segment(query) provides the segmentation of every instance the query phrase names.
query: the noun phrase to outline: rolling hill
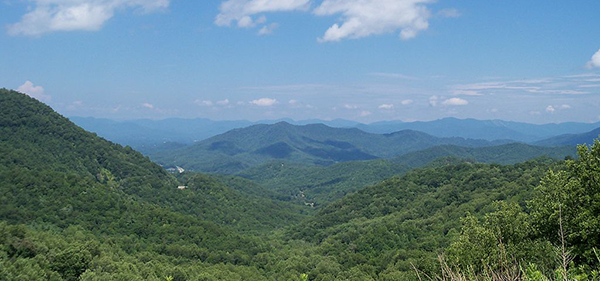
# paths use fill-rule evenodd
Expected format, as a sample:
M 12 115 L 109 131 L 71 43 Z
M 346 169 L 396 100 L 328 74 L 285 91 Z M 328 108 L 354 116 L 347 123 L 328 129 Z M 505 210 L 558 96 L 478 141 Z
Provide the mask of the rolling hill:
M 321 124 L 314 124 L 298 126 L 283 122 L 270 125 L 256 125 L 241 129 L 236 129 L 183 148 L 157 152 L 149 155 L 153 160 L 165 166 L 180 166 L 190 170 L 221 173 L 233 173 L 274 160 L 297 163 L 327 165 L 342 162 L 383 158 L 390 158 L 410 152 L 420 150 L 434 146 L 447 144 L 471 147 L 481 147 L 506 143 L 510 141 L 489 141 L 458 138 L 439 138 L 420 132 L 408 130 L 383 135 L 367 133 L 355 128 L 334 128 Z
M 556 147 L 540 147 L 517 143 L 496 146 L 472 148 L 449 145 L 437 146 L 422 150 L 413 152 L 387 160 L 350 161 L 327 166 L 297 164 L 280 161 L 274 161 L 244 170 L 236 175 L 252 180 L 269 189 L 295 198 L 303 202 L 314 203 L 316 207 L 322 207 L 346 195 L 394 176 L 400 176 L 413 169 L 423 167 L 436 167 L 465 162 L 510 165 L 538 158 L 549 158 L 560 160 L 568 156 L 574 157 L 577 153 L 574 146 Z
M 452 157 L 479 163 L 500 164 L 507 165 L 514 164 L 540 157 L 547 157 L 555 159 L 563 159 L 568 156 L 572 157 L 576 156 L 576 151 L 575 146 L 545 147 L 535 146 L 519 143 L 511 143 L 497 146 L 473 148 L 450 145 L 438 146 L 419 151 L 413 152 L 391 159 L 392 162 L 414 168 L 423 166 L 437 159 L 448 157 Z
M 141 154 L 129 148 L 114 144 L 83 130 L 55 112 L 49 107 L 25 95 L 12 91 L 0 90 L 0 184 L 4 195 L 1 199 L 3 207 L 0 217 L 11 218 L 16 222 L 39 215 L 43 218 L 57 216 L 60 208 L 67 208 L 81 215 L 74 220 L 86 218 L 92 213 L 101 210 L 108 212 L 130 212 L 135 217 L 142 210 L 113 209 L 128 202 L 134 206 L 148 206 L 178 216 L 191 216 L 196 220 L 200 220 L 245 231 L 274 229 L 300 220 L 304 211 L 294 205 L 281 201 L 260 187 L 241 180 L 230 179 L 226 181 L 201 174 L 182 175 L 177 179 Z M 104 203 L 96 197 L 103 194 L 107 199 Z M 187 186 L 186 190 L 177 190 L 180 185 Z M 72 193 L 84 190 L 88 195 Z M 109 214 L 103 214 L 107 219 L 114 216 Z M 80 205 L 87 201 L 91 206 Z M 67 194 L 74 198 L 63 198 Z
M 339 257 L 344 266 L 367 265 L 382 268 L 400 268 L 405 271 L 410 271 L 414 265 L 420 268 L 436 267 L 435 259 L 460 233 L 460 218 L 470 214 L 482 215 L 494 210 L 493 201 L 500 200 L 522 204 L 533 197 L 535 187 L 548 168 L 554 166 L 553 161 L 539 160 L 508 166 L 465 163 L 440 167 L 421 169 L 407 173 L 405 176 L 392 178 L 349 195 L 319 210 L 317 214 L 290 230 L 288 235 L 315 243 L 321 246 L 328 255 Z

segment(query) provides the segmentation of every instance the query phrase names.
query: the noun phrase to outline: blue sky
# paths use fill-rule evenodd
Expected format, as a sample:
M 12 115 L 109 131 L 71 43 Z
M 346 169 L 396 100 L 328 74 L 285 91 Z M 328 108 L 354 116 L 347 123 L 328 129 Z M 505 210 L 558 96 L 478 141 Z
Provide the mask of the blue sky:
M 3 0 L 0 4 L 0 87 L 18 89 L 40 99 L 66 116 L 91 116 L 118 119 L 182 117 L 205 117 L 213 119 L 328 119 L 341 118 L 365 122 L 384 120 L 431 120 L 446 117 L 511 120 L 538 123 L 575 121 L 600 122 L 600 0 L 571 1 L 513 0 L 500 1 L 360 0 L 206 0 Z

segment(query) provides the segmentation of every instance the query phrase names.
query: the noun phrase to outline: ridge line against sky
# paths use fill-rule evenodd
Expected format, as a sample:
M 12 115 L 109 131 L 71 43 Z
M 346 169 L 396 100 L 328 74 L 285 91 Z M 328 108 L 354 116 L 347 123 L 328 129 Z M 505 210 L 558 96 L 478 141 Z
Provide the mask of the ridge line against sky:
M 397 0 L 249 0 L 210 1 L 130 0 L 4 0 L 0 12 L 6 29 L 0 38 L 1 86 L 16 89 L 49 104 L 65 115 L 127 118 L 204 117 L 219 119 L 330 119 L 341 118 L 363 122 L 386 120 L 431 120 L 446 117 L 494 119 L 540 123 L 573 121 L 594 122 L 600 120 L 600 39 L 590 34 L 600 34 L 599 3 L 591 0 L 576 3 L 532 1 L 523 6 L 516 0 L 499 3 L 473 3 L 469 1 Z

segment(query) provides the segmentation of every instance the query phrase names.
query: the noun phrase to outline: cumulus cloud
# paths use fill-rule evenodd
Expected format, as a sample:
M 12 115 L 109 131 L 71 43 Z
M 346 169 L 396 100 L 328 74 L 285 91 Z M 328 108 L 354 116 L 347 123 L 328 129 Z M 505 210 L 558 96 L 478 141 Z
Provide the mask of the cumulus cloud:
M 23 16 L 19 22 L 8 25 L 8 34 L 13 35 L 37 36 L 47 33 L 59 31 L 73 31 L 77 30 L 90 31 L 95 31 L 100 29 L 104 23 L 113 17 L 116 11 L 128 8 L 133 8 L 140 9 L 145 12 L 149 12 L 168 7 L 170 0 L 29 0 L 34 3 L 34 8 Z
M 469 103 L 468 101 L 460 98 L 449 98 L 451 99 L 443 100 L 445 101 L 441 104 L 446 105 L 457 106 L 468 105 Z
M 554 113 L 555 112 L 555 108 L 553 106 L 549 105 L 548 107 L 547 105 L 546 112 L 550 113 Z
M 399 37 L 405 40 L 413 38 L 421 31 L 426 30 L 429 25 L 428 20 L 431 14 L 425 4 L 433 2 L 433 0 L 325 0 L 314 10 L 314 14 L 321 16 L 327 16 L 341 14 L 342 16 L 341 23 L 332 25 L 318 41 L 325 42 L 339 41 L 346 38 L 355 39 L 375 35 L 400 31 Z
M 266 98 L 262 98 L 260 99 L 254 100 L 249 103 L 259 106 L 272 106 L 276 104 L 277 102 L 277 100 L 276 99 Z
M 407 99 L 408 100 L 404 100 L 400 103 L 403 105 L 408 105 L 413 103 L 413 100 Z
M 206 106 L 212 106 L 213 104 L 213 102 L 209 100 L 195 100 L 194 103 L 199 105 Z
M 438 100 L 440 99 L 436 96 L 432 96 L 429 98 L 429 102 L 430 106 L 434 107 L 438 105 Z
M 41 101 L 48 101 L 52 98 L 50 96 L 45 94 L 45 89 L 41 86 L 36 86 L 29 80 L 17 88 L 17 91 L 24 93 L 32 97 Z
M 223 100 L 215 102 L 219 105 L 224 106 L 225 106 L 229 104 L 231 102 L 227 99 L 225 99 Z
M 431 13 L 426 5 L 436 0 L 323 0 L 312 12 L 316 16 L 329 16 L 340 15 L 340 22 L 333 24 L 318 41 L 325 42 L 331 42 L 346 39 L 355 39 L 380 34 L 398 32 L 400 37 L 405 40 L 410 39 L 429 27 L 429 20 Z M 214 21 L 217 26 L 231 26 L 236 23 L 238 27 L 254 27 L 266 21 L 263 13 L 290 11 L 309 11 L 312 0 L 227 0 L 220 5 L 219 12 Z M 456 17 L 460 15 L 456 9 L 447 9 L 439 12 L 442 17 Z M 271 24 L 262 27 L 257 34 L 261 35 L 269 34 L 278 26 Z
M 154 105 L 153 105 L 149 103 L 142 103 L 141 106 L 145 108 L 152 109 L 154 109 Z
M 271 24 L 263 26 L 258 32 L 258 35 L 268 35 L 273 33 L 275 29 L 276 29 L 280 26 L 276 23 L 271 23 Z
M 600 50 L 598 50 L 592 57 L 588 64 L 587 63 L 588 68 L 600 68 Z
M 368 116 L 372 114 L 370 111 L 361 111 L 360 114 L 361 117 L 364 117 Z
M 392 104 L 383 104 L 378 107 L 380 109 L 385 109 L 390 110 L 388 109 L 393 109 L 394 105 Z
M 266 22 L 266 18 L 262 16 L 255 20 L 251 17 L 260 14 L 270 12 L 287 11 L 302 10 L 308 8 L 310 0 L 230 0 L 222 3 L 219 8 L 220 13 L 216 17 L 215 24 L 219 26 L 231 26 L 231 24 L 235 22 L 240 27 L 252 27 L 258 24 Z

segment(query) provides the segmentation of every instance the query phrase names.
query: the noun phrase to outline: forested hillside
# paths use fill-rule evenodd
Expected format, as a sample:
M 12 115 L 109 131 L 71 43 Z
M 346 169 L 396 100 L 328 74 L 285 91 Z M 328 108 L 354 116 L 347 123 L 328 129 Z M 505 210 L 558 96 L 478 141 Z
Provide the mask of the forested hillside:
M 413 169 L 425 166 L 435 167 L 452 163 L 470 162 L 475 163 L 502 164 L 513 164 L 543 157 L 559 160 L 569 157 L 575 157 L 576 153 L 575 147 L 541 147 L 515 143 L 505 145 L 486 147 L 472 148 L 448 145 L 434 147 L 419 151 L 413 152 L 388 160 L 352 161 L 324 167 L 316 165 L 305 165 L 279 161 L 272 162 L 247 169 L 237 174 L 242 177 L 250 179 L 271 190 L 290 196 L 294 199 L 307 203 L 314 203 L 317 208 L 341 198 L 345 195 L 394 176 L 400 176 Z
M 470 163 L 459 157 L 513 161 L 516 154 L 539 151 L 529 146 L 504 155 L 489 151 L 457 149 L 456 158 L 436 160 L 412 172 L 408 166 L 381 160 L 347 162 L 329 166 L 304 166 L 283 161 L 270 162 L 239 177 L 192 173 L 170 174 L 134 150 L 111 143 L 76 126 L 47 106 L 23 94 L 2 89 L 0 96 L 0 280 L 387 280 L 420 280 L 451 275 L 467 280 L 486 280 L 485 276 L 495 275 L 512 280 L 598 280 L 600 238 L 600 142 L 578 148 L 578 155 L 570 160 L 557 160 L 547 157 L 512 165 Z M 329 204 L 320 209 L 296 203 L 311 203 L 309 195 Z

